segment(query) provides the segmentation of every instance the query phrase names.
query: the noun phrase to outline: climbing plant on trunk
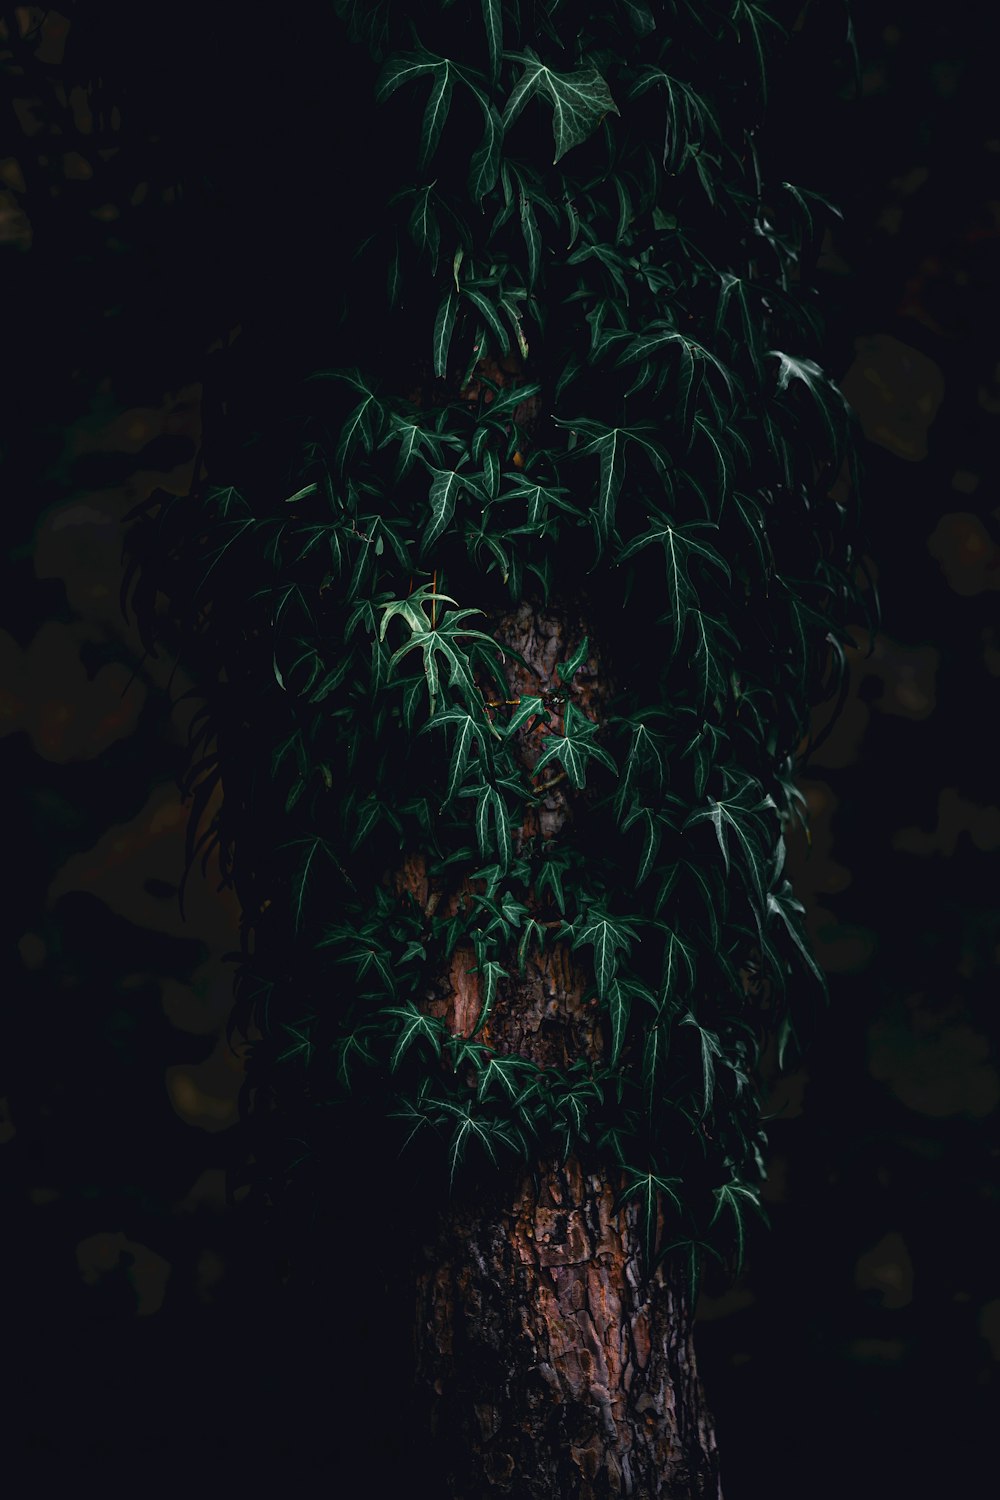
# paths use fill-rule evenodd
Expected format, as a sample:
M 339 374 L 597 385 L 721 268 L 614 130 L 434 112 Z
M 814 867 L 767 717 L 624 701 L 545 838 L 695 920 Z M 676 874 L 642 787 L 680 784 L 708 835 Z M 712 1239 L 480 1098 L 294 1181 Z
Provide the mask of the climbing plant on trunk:
M 694 1371 L 690 1321 L 704 1255 L 739 1269 L 764 1167 L 756 1065 L 767 1039 L 795 1048 L 822 983 L 783 867 L 783 828 L 804 809 L 793 780 L 815 700 L 843 685 L 850 610 L 859 602 L 856 458 L 849 409 L 814 357 L 821 330 L 800 276 L 831 206 L 805 187 L 768 179 L 757 152 L 770 63 L 790 20 L 754 2 L 339 1 L 353 95 L 340 114 L 362 146 L 338 233 L 346 243 L 324 292 L 331 359 L 296 386 L 294 420 L 268 429 L 209 414 L 204 472 L 189 497 L 156 496 L 131 532 L 133 603 L 152 647 L 172 631 L 198 643 L 205 696 L 193 740 L 191 854 L 215 847 L 243 905 L 245 938 L 233 1026 L 253 1041 L 245 1093 L 256 1147 L 251 1185 L 276 1218 L 329 1195 L 349 1121 L 385 1119 L 405 1162 L 438 1163 L 446 1194 L 424 1225 L 412 1270 L 418 1370 L 452 1494 L 714 1496 L 719 1486 L 714 1437 Z

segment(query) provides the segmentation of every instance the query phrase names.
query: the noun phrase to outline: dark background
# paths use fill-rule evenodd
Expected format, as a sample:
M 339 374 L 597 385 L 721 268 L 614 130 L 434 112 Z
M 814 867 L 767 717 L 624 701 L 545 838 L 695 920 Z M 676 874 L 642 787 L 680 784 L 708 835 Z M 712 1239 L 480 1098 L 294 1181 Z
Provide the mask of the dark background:
M 0 636 L 0 736 L 8 807 L 5 911 L 11 932 L 0 1047 L 0 1173 L 7 1266 L 6 1410 L 37 1474 L 155 1474 L 289 1483 L 300 1470 L 340 1486 L 352 1442 L 321 1374 L 337 1353 L 275 1318 L 278 1269 L 224 1202 L 224 1172 L 246 1152 L 236 1119 L 243 1060 L 224 1041 L 239 912 L 211 869 L 190 879 L 185 922 L 177 914 L 186 815 L 177 790 L 191 703 L 174 701 L 198 679 L 195 661 L 146 658 L 120 607 L 122 516 L 156 487 L 184 494 L 201 437 L 202 385 L 224 353 L 281 389 L 282 365 L 322 357 L 329 279 L 358 225 L 363 149 L 351 124 L 349 68 L 326 4 L 261 16 L 227 3 L 203 9 L 110 5 L 0 9 L 0 245 L 4 387 L 0 428 L 6 557 Z M 808 1063 L 775 1090 L 766 1199 L 774 1230 L 756 1236 L 738 1285 L 708 1284 L 699 1306 L 698 1353 L 722 1448 L 726 1497 L 966 1493 L 987 1458 L 1000 1381 L 1000 1075 L 997 1071 L 1000 805 L 995 768 L 1000 668 L 1000 128 L 988 7 L 954 3 L 927 15 L 889 0 L 856 6 L 861 93 L 843 61 L 843 9 L 812 0 L 775 76 L 765 157 L 777 176 L 830 195 L 845 217 L 824 243 L 817 280 L 830 332 L 823 358 L 860 414 L 866 438 L 866 514 L 885 623 L 873 653 L 852 652 L 852 691 L 837 725 L 805 770 L 813 841 L 792 840 L 789 863 L 833 997 Z

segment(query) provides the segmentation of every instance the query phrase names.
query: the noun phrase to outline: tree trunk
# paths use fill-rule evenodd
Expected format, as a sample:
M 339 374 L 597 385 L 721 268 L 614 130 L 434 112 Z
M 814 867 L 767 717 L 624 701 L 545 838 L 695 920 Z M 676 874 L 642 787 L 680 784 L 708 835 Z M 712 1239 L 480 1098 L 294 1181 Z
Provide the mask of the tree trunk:
M 695 1365 L 690 1301 L 662 1265 L 650 1279 L 644 1274 L 638 1209 L 634 1201 L 615 1213 L 619 1173 L 595 1154 L 593 1161 L 551 1159 L 501 1172 L 459 1173 L 452 1199 L 424 1236 L 417 1276 L 416 1367 L 436 1470 L 449 1500 L 476 1500 L 511 1495 L 539 1500 L 590 1500 L 617 1495 L 693 1500 L 721 1496 L 716 1440 Z M 513 955 L 480 1039 L 501 1056 L 515 1054 L 543 1067 L 600 1061 L 606 1049 L 605 1023 L 594 1000 L 585 1000 L 587 977 L 566 943 L 551 942 L 529 954 L 520 973 Z M 496 640 L 519 654 L 526 667 L 511 656 L 506 670 L 512 699 L 531 693 L 554 703 L 561 684 L 555 664 L 568 658 L 587 632 L 578 611 L 523 605 L 491 626 Z M 558 838 L 586 813 L 587 795 L 546 771 L 519 837 Z M 458 947 L 441 993 L 426 1006 L 462 1035 L 473 1033 L 481 1008 L 474 953 Z M 573 679 L 572 698 L 597 723 L 611 695 L 611 674 L 591 631 L 589 655 Z M 422 903 L 454 909 L 465 893 L 433 891 L 420 862 L 409 863 L 401 879 Z M 531 769 L 544 742 L 538 730 L 521 730 L 520 753 Z
M 571 1157 L 564 1166 L 547 1162 L 490 1192 L 481 1183 L 442 1220 L 418 1277 L 417 1376 L 427 1391 L 431 1434 L 449 1500 L 474 1500 L 513 1495 L 538 1500 L 592 1500 L 611 1495 L 690 1500 L 721 1496 L 715 1435 L 697 1374 L 688 1299 L 659 1272 L 644 1283 L 639 1253 L 640 1236 L 633 1205 L 613 1214 L 614 1190 L 606 1172 L 585 1170 Z

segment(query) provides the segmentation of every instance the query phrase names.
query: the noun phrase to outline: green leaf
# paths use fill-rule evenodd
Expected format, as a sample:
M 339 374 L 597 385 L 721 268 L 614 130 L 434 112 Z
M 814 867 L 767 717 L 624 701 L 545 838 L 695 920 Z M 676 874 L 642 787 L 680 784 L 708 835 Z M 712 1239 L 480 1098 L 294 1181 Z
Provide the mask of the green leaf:
M 515 1148 L 520 1144 L 513 1128 L 500 1120 L 479 1117 L 473 1113 L 471 1101 L 460 1106 L 446 1100 L 440 1100 L 437 1106 L 455 1119 L 449 1154 L 450 1183 L 453 1187 L 455 1173 L 459 1164 L 463 1160 L 470 1140 L 474 1140 L 483 1148 L 493 1165 L 497 1165 L 494 1141 Z
M 421 170 L 426 167 L 438 145 L 449 110 L 453 89 L 452 67 L 448 59 L 442 59 L 440 64 L 435 70 L 433 83 L 423 119 L 420 138 L 418 166 Z
M 585 635 L 582 640 L 566 662 L 557 662 L 556 669 L 559 679 L 567 686 L 571 683 L 574 676 L 586 659 L 589 649 L 589 639 Z
M 823 424 L 833 451 L 837 452 L 845 432 L 845 424 L 849 409 L 845 399 L 838 387 L 813 360 L 791 356 L 778 350 L 769 350 L 767 354 L 779 360 L 777 392 L 784 392 L 793 380 L 804 385 L 812 397 Z M 835 420 L 834 413 L 840 422 L 840 432 Z
M 644 37 L 656 29 L 656 22 L 649 6 L 639 0 L 623 0 L 623 6 L 633 30 L 637 36 Z
M 715 1059 L 722 1057 L 722 1049 L 716 1034 L 701 1026 L 690 1010 L 681 1020 L 681 1024 L 693 1026 L 698 1031 L 701 1051 L 703 1100 L 702 1115 L 707 1116 L 711 1109 L 714 1089 L 715 1069 Z
M 438 469 L 428 464 L 433 477 L 429 493 L 431 514 L 421 541 L 421 549 L 426 555 L 453 520 L 457 498 L 465 486 L 465 478 L 456 471 Z
M 477 1085 L 477 1101 L 481 1103 L 490 1091 L 499 1094 L 507 1106 L 515 1104 L 522 1096 L 525 1075 L 536 1071 L 535 1066 L 517 1055 L 501 1056 L 489 1052 L 479 1074 Z
M 730 1182 L 714 1189 L 715 1206 L 708 1228 L 715 1224 L 725 1209 L 731 1213 L 736 1239 L 737 1252 L 735 1274 L 740 1275 L 743 1265 L 745 1244 L 745 1222 L 748 1209 L 753 1209 L 766 1224 L 767 1218 L 756 1191 L 746 1184 L 735 1179 Z
M 701 145 L 710 135 L 722 140 L 722 130 L 718 116 L 707 100 L 697 94 L 692 86 L 681 81 L 656 66 L 646 66 L 639 69 L 629 97 L 635 98 L 651 88 L 658 88 L 665 94 L 667 108 L 662 160 L 663 167 L 677 169 L 688 148 Z
M 765 103 L 767 99 L 767 81 L 764 27 L 769 24 L 783 37 L 787 35 L 784 27 L 762 6 L 751 0 L 734 0 L 732 19 L 739 30 L 745 27 L 749 33 L 757 59 L 762 99 Z
M 315 483 L 311 483 L 299 489 L 292 495 L 286 499 L 285 504 L 293 504 L 309 495 L 317 492 L 319 486 Z
M 536 880 L 535 888 L 537 896 L 541 898 L 546 888 L 550 889 L 561 914 L 565 916 L 565 896 L 562 881 L 562 877 L 566 862 L 555 855 L 550 855 L 543 863 Z
M 571 703 L 566 706 L 563 735 L 547 735 L 544 747 L 534 767 L 534 773 L 538 774 L 555 759 L 561 762 L 572 785 L 580 790 L 586 783 L 586 762 L 594 758 L 613 772 L 618 770 L 610 754 L 594 741 L 599 727 Z
M 636 803 L 621 823 L 622 831 L 628 831 L 637 821 L 642 824 L 644 832 L 644 843 L 633 888 L 637 890 L 649 874 L 652 868 L 662 840 L 662 827 L 658 815 L 649 808 Z
M 317 855 L 323 853 L 336 863 L 327 841 L 317 835 L 291 841 L 281 847 L 285 848 L 302 847 L 306 852 L 293 877 L 291 889 L 294 933 L 298 934 L 302 927 L 307 894 L 317 863 Z
M 389 59 L 384 66 L 376 81 L 375 95 L 377 102 L 382 103 L 401 86 L 427 74 L 434 74 L 439 71 L 442 60 L 426 52 L 412 54 L 401 54 Z
M 400 1024 L 397 1038 L 390 1060 L 390 1072 L 396 1072 L 404 1056 L 411 1046 L 418 1041 L 429 1043 L 436 1057 L 440 1058 L 442 1035 L 446 1030 L 442 1022 L 425 1014 L 411 1001 L 400 1007 L 387 1007 L 380 1013 L 398 1020 Z
M 489 64 L 488 75 L 491 87 L 496 88 L 499 81 L 501 60 L 503 53 L 503 25 L 501 0 L 482 0 L 482 9 L 487 41 Z
M 383 605 L 382 639 L 392 618 L 401 616 L 411 630 L 411 638 L 394 653 L 388 665 L 393 673 L 402 659 L 413 649 L 421 649 L 429 700 L 429 714 L 434 717 L 440 689 L 439 657 L 449 669 L 448 686 L 456 689 L 468 708 L 481 716 L 490 734 L 500 738 L 500 731 L 488 721 L 481 696 L 474 679 L 472 661 L 462 642 L 471 641 L 473 648 L 488 649 L 494 660 L 502 654 L 494 639 L 484 632 L 470 628 L 464 622 L 471 616 L 484 614 L 480 609 L 444 610 L 434 628 L 423 610 L 439 600 L 455 603 L 450 597 L 434 592 L 429 585 L 423 585 L 406 599 Z
M 673 645 L 671 660 L 680 645 L 688 612 L 696 607 L 698 596 L 692 583 L 689 571 L 692 561 L 696 558 L 720 571 L 731 584 L 731 572 L 724 558 L 699 538 L 706 531 L 719 531 L 713 522 L 691 522 L 680 526 L 663 512 L 654 511 L 649 517 L 648 529 L 628 543 L 618 555 L 619 566 L 646 547 L 656 544 L 663 546 L 667 577 L 668 615 L 673 624 Z
M 612 1042 L 610 1060 L 610 1067 L 616 1067 L 619 1060 L 628 1023 L 631 1001 L 629 990 L 617 977 L 609 982 L 607 993 L 609 1015 L 611 1023 L 611 1036 Z
M 591 515 L 600 548 L 605 546 L 613 530 L 617 505 L 625 470 L 625 450 L 629 435 L 626 429 L 615 427 L 600 432 L 588 442 L 573 449 L 574 457 L 582 457 L 592 453 L 598 456 L 600 465 L 596 499 Z M 585 424 L 581 421 L 572 422 L 557 418 L 556 422 L 575 431 L 584 428 Z
M 791 883 L 785 878 L 779 890 L 770 892 L 767 897 L 767 909 L 770 916 L 778 918 L 787 932 L 823 994 L 827 993 L 826 976 L 819 967 L 808 945 L 802 920 L 805 908 L 793 895 Z
M 459 299 L 458 295 L 450 286 L 439 305 L 435 321 L 432 344 L 433 368 L 434 375 L 440 378 L 446 378 L 448 367 L 448 354 L 457 314 Z
M 479 966 L 481 1002 L 480 1012 L 471 1034 L 476 1036 L 485 1024 L 491 1014 L 499 979 L 509 977 L 508 973 L 496 960 L 487 960 Z
M 625 1167 L 626 1184 L 613 1205 L 613 1212 L 617 1212 L 629 1202 L 634 1200 L 638 1202 L 640 1223 L 647 1268 L 651 1268 L 654 1261 L 656 1243 L 658 1212 L 661 1197 L 669 1198 L 678 1212 L 682 1212 L 682 1204 L 675 1188 L 682 1180 L 678 1177 L 663 1177 L 651 1171 L 644 1171 L 631 1167 Z
M 417 189 L 409 223 L 410 234 L 418 250 L 427 252 L 431 262 L 431 273 L 436 273 L 440 241 L 440 223 L 431 203 L 431 196 L 436 183 L 432 183 Z
M 627 955 L 636 935 L 630 924 L 621 918 L 614 918 L 599 908 L 592 908 L 571 945 L 575 949 L 587 944 L 593 948 L 595 980 L 599 999 L 605 1000 L 617 968 L 617 952 L 622 949 Z
M 480 101 L 484 119 L 484 132 L 482 140 L 470 160 L 469 191 L 473 202 L 478 203 L 495 187 L 500 168 L 503 133 L 503 123 L 496 107 L 491 103 Z
M 462 288 L 462 293 L 477 309 L 496 341 L 500 354 L 506 356 L 510 351 L 510 342 L 505 328 L 491 302 L 478 288 L 465 284 Z
M 542 699 L 537 696 L 526 696 L 521 698 L 504 729 L 504 735 L 508 740 L 531 719 L 537 717 L 542 723 L 547 725 L 551 719 L 551 715 L 545 707 Z
M 606 114 L 619 112 L 605 80 L 594 66 L 585 66 L 567 74 L 557 73 L 542 63 L 530 48 L 520 53 L 504 53 L 506 57 L 522 63 L 524 70 L 507 101 L 503 117 L 504 128 L 508 128 L 535 94 L 543 94 L 548 98 L 553 110 L 554 164 L 568 151 L 591 135 Z
M 683 825 L 684 829 L 706 820 L 712 822 L 723 858 L 727 877 L 730 870 L 729 844 L 731 839 L 740 853 L 760 909 L 766 904 L 764 892 L 767 855 L 768 831 L 761 826 L 760 814 L 773 805 L 767 797 L 753 799 L 749 806 L 745 798 L 754 786 L 753 778 L 746 777 L 737 793 L 720 799 L 709 797 L 709 805 L 692 811 Z
M 655 1022 L 647 1028 L 644 1045 L 642 1069 L 642 1082 L 647 1111 L 651 1117 L 654 1113 L 657 1105 L 656 1094 L 657 1084 L 666 1062 L 669 1048 L 669 1021 Z
M 675 1002 L 682 992 L 682 987 L 689 992 L 693 989 L 695 984 L 697 951 L 694 945 L 682 938 L 675 930 L 668 928 L 663 961 L 663 1002 Z
M 464 781 L 473 748 L 478 747 L 481 756 L 486 756 L 486 737 L 483 724 L 466 711 L 457 709 L 436 714 L 422 726 L 421 732 L 438 727 L 454 726 L 455 732 L 448 782 L 445 798 L 445 804 L 451 801 Z

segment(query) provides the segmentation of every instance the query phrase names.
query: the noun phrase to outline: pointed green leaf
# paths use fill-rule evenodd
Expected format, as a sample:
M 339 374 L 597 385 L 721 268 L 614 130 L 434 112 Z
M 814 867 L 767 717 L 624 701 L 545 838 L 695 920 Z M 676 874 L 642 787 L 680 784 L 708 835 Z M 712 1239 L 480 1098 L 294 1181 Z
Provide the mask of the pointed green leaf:
M 449 287 L 439 306 L 435 321 L 433 336 L 433 370 L 436 377 L 446 378 L 448 369 L 448 354 L 456 319 L 459 299 L 455 291 Z
M 496 88 L 500 75 L 500 65 L 503 52 L 503 29 L 501 0 L 482 0 L 483 19 L 486 33 L 489 64 L 489 71 L 488 75 L 491 87 Z
M 555 151 L 552 163 L 557 163 L 564 154 L 589 136 L 608 113 L 619 113 L 606 82 L 594 66 L 586 66 L 567 74 L 558 73 L 544 65 L 529 48 L 521 54 L 506 54 L 523 64 L 524 70 L 508 99 L 503 118 L 505 129 L 516 119 L 530 98 L 539 93 L 547 97 L 552 107 Z

